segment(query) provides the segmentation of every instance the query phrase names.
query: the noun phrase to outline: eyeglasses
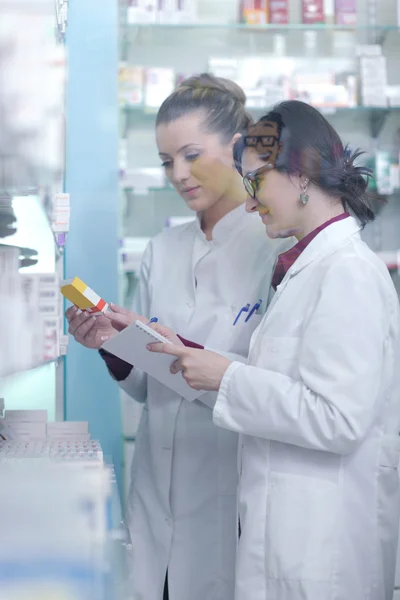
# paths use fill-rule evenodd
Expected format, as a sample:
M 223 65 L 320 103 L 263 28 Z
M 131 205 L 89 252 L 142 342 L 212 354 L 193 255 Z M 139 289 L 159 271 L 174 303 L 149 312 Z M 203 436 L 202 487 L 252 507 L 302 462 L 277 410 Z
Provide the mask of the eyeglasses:
M 255 200 L 258 189 L 262 180 L 261 175 L 265 172 L 273 169 L 274 167 L 272 163 L 269 163 L 261 167 L 254 171 L 249 173 L 243 177 L 243 184 L 247 193 Z
M 259 145 L 266 148 L 270 148 L 279 143 L 279 137 L 274 135 L 264 136 L 253 136 L 244 136 L 244 145 L 247 147 L 256 147 Z

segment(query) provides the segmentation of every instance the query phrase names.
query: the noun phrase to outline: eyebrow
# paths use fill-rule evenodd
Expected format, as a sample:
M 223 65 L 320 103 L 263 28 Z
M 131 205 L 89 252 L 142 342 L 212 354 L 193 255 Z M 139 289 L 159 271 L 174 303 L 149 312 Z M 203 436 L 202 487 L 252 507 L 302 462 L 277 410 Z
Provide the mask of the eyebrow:
M 192 143 L 190 143 L 185 145 L 180 148 L 179 147 L 178 153 L 190 147 L 195 146 L 200 146 L 200 144 Z M 162 156 L 169 156 L 169 154 L 167 153 L 160 152 L 159 154 L 160 158 Z

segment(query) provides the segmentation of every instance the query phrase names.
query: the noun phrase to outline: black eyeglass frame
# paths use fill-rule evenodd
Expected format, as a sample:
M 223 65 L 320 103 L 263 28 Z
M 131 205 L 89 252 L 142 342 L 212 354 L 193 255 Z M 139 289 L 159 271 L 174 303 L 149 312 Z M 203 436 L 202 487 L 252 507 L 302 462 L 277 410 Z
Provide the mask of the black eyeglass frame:
M 247 193 L 254 199 L 256 199 L 256 195 L 260 185 L 262 179 L 261 175 L 267 171 L 273 170 L 274 166 L 272 163 L 269 163 L 259 168 L 254 171 L 247 173 L 243 178 L 243 184 Z

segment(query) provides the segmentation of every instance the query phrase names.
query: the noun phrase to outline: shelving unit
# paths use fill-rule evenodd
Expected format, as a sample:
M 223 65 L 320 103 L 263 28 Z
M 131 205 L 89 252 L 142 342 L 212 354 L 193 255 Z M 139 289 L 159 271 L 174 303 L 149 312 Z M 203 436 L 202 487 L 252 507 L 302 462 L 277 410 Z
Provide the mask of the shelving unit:
M 67 339 L 64 335 L 62 314 L 63 308 L 59 295 L 57 281 L 63 277 L 65 235 L 68 229 L 69 209 L 67 200 L 60 208 L 60 194 L 63 188 L 64 154 L 64 104 L 66 61 L 64 43 L 68 4 L 66 0 L 28 2 L 27 0 L 0 0 L 1 19 L 0 32 L 1 47 L 0 68 L 3 91 L 0 112 L 3 116 L 0 131 L 0 248 L 10 280 L 8 290 L 3 269 L 3 287 L 0 302 L 9 311 L 3 310 L 2 347 L 9 346 L 3 353 L 0 369 L 0 396 L 4 395 L 9 408 L 29 404 L 29 395 L 45 398 L 46 406 L 52 418 L 62 419 L 64 415 L 64 366 L 62 358 L 66 351 Z M 52 273 L 57 275 L 52 285 L 45 284 L 45 291 L 40 286 Z M 15 257 L 14 272 L 11 263 Z

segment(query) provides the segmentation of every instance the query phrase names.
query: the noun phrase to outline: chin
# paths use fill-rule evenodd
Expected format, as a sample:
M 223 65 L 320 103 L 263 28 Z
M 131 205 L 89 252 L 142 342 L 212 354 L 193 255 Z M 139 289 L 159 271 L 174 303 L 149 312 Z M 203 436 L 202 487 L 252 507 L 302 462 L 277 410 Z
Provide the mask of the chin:
M 283 239 L 291 237 L 296 234 L 294 229 L 282 229 L 278 230 L 274 228 L 267 226 L 266 229 L 267 236 L 271 239 Z
M 209 200 L 203 197 L 197 197 L 199 198 L 189 199 L 189 200 L 185 198 L 185 201 L 189 209 L 196 212 L 203 212 L 210 208 L 212 204 Z

